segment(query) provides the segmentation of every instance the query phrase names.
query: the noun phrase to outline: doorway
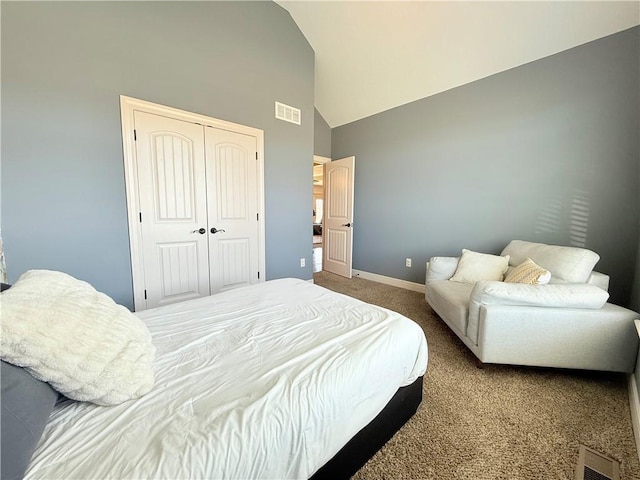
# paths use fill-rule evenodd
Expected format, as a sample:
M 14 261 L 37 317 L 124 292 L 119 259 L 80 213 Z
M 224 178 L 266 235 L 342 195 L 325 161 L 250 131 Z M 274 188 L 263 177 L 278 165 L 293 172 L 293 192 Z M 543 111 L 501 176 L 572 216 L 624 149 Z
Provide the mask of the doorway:
M 323 268 L 322 264 L 323 254 L 323 231 L 324 209 L 324 165 L 332 160 L 330 158 L 314 155 L 313 162 L 313 202 L 312 206 L 313 218 L 313 253 L 312 257 L 313 269 L 313 273 L 320 272 Z

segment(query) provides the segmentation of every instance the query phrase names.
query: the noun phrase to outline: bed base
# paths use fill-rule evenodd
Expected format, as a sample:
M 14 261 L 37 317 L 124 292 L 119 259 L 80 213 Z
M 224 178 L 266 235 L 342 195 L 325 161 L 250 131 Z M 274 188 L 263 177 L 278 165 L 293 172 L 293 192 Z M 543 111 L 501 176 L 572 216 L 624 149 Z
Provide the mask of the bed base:
M 423 376 L 407 386 L 400 388 L 381 412 L 367 425 L 361 430 L 330 460 L 313 475 L 309 480 L 328 480 L 349 479 L 414 415 L 422 399 Z

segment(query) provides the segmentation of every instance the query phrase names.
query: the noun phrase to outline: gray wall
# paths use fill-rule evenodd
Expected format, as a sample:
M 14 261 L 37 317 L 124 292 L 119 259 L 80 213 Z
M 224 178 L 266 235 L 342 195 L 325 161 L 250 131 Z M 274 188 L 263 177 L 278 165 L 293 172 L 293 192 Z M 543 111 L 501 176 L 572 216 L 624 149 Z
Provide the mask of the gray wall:
M 287 12 L 273 2 L 1 2 L 2 143 L 2 226 L 10 282 L 30 268 L 58 269 L 88 281 L 126 306 L 133 306 L 119 105 L 121 94 L 263 129 L 265 134 L 266 278 L 289 276 L 311 279 L 311 186 L 314 125 L 314 53 Z M 302 109 L 302 127 L 274 119 L 274 104 L 276 100 Z M 306 257 L 307 268 L 299 268 L 299 258 Z
M 630 308 L 640 313 L 640 237 L 638 243 L 637 260 L 635 274 L 635 280 L 633 284 L 632 294 L 631 295 Z M 636 377 L 640 397 L 640 370 L 636 368 Z M 640 29 L 635 29 L 638 36 L 638 43 L 640 43 Z M 640 205 L 640 189 L 638 189 L 638 202 Z M 640 99 L 638 99 L 637 107 L 640 112 Z M 638 160 L 639 167 L 638 169 L 640 175 L 640 154 Z M 638 361 L 640 363 L 640 355 Z
M 498 254 L 511 238 L 567 245 L 584 245 L 602 255 L 596 269 L 611 275 L 611 300 L 624 305 L 629 303 L 638 253 L 640 217 L 638 195 L 640 181 L 639 164 L 640 26 L 522 66 L 332 130 L 332 158 L 356 155 L 353 268 L 424 284 L 425 261 L 433 255 L 459 255 L 462 248 Z M 406 256 L 413 259 L 413 268 L 404 267 Z
M 638 250 L 638 258 L 636 266 L 635 279 L 633 283 L 633 287 L 631 296 L 630 307 L 628 307 L 640 313 L 640 244 Z M 637 317 L 640 318 L 640 315 Z
M 638 242 L 637 264 L 636 262 L 635 278 L 632 291 L 631 297 L 630 308 L 636 311 L 636 312 L 640 312 L 640 238 Z M 638 387 L 640 390 L 640 377 L 639 379 Z M 638 371 L 638 375 L 640 375 L 640 371 Z M 640 189 L 638 195 L 640 196 Z M 640 204 L 640 197 L 638 200 Z M 638 318 L 640 319 L 640 314 Z M 640 105 L 639 108 L 640 111 Z
M 325 157 L 331 158 L 331 129 L 322 116 L 316 109 L 313 117 L 315 118 L 314 125 L 314 154 Z
M 640 312 L 640 243 L 639 241 L 638 252 L 638 259 L 636 267 L 635 279 L 630 306 L 634 310 L 637 312 Z M 640 319 L 640 314 L 638 318 Z

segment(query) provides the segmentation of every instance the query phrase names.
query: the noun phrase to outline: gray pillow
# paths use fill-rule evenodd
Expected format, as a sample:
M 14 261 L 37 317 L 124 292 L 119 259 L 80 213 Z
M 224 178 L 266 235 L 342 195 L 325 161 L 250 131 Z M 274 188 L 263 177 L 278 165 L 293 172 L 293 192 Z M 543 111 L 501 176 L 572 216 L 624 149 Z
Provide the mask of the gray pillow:
M 22 479 L 35 449 L 39 441 L 49 417 L 57 400 L 58 394 L 49 384 L 38 380 L 24 369 L 2 361 L 0 373 L 1 383 L 1 480 Z

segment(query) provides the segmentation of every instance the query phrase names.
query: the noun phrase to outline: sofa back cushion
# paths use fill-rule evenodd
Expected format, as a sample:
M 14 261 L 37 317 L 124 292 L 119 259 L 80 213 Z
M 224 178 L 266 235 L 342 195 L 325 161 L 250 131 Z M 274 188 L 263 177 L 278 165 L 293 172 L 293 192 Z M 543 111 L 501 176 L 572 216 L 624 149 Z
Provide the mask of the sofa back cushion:
M 513 240 L 505 248 L 500 255 L 504 256 L 509 255 L 511 265 L 519 265 L 529 257 L 537 264 L 545 269 L 550 271 L 552 276 L 570 283 L 583 283 L 587 281 L 594 267 L 600 258 L 598 254 L 590 250 L 576 247 L 559 246 L 518 240 Z

